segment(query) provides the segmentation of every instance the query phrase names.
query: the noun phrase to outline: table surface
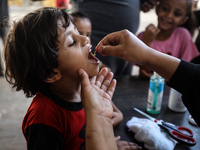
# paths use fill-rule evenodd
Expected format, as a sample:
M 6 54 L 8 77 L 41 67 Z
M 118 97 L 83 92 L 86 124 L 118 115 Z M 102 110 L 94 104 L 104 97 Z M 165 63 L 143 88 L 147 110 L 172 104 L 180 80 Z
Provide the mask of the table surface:
M 130 132 L 126 126 L 127 121 L 131 119 L 134 116 L 141 118 L 146 118 L 134 110 L 132 109 L 135 107 L 146 113 L 147 100 L 149 84 L 149 80 L 145 79 L 142 79 L 136 76 L 124 76 L 122 77 L 115 77 L 117 81 L 117 86 L 113 97 L 113 101 L 116 106 L 120 109 L 123 114 L 124 118 L 122 122 L 114 128 L 114 130 L 115 136 L 120 135 L 122 140 L 135 142 L 142 146 L 143 146 L 142 143 L 137 142 L 134 138 L 134 133 Z M 186 127 L 192 130 L 194 134 L 193 138 L 197 141 L 195 146 L 186 146 L 182 144 L 177 144 L 175 148 L 175 150 L 199 150 L 200 148 L 200 127 L 190 124 L 188 120 L 189 120 L 189 115 L 190 115 L 188 111 L 181 113 L 174 112 L 169 109 L 168 106 L 169 93 L 170 89 L 167 85 L 165 85 L 164 90 L 162 105 L 160 114 L 156 115 L 150 115 L 153 117 L 157 119 L 161 119 L 167 122 L 173 123 L 173 124 Z

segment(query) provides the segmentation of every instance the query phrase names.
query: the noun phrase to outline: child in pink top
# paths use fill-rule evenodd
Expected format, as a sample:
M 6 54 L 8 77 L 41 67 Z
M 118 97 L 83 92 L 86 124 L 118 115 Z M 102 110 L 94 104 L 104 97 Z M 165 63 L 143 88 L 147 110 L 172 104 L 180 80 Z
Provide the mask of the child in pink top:
M 199 56 L 199 52 L 192 40 L 191 36 L 188 30 L 180 26 L 185 24 L 189 19 L 191 12 L 192 0 L 160 0 L 160 2 L 156 8 L 156 13 L 158 17 L 158 27 L 157 27 L 152 24 L 149 25 L 144 32 L 141 32 L 138 36 L 144 43 L 153 48 L 164 53 L 171 55 L 175 57 L 183 59 L 187 61 L 191 61 L 195 57 Z M 140 66 L 140 75 L 143 77 L 149 77 L 152 75 L 152 71 L 146 67 Z

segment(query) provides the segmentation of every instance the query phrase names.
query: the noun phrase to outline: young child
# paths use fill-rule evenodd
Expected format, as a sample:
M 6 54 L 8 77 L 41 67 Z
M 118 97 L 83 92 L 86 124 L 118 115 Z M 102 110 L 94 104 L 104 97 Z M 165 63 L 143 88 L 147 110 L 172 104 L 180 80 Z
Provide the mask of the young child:
M 183 59 L 187 61 L 191 61 L 191 60 L 196 57 L 200 55 L 199 54 L 198 50 L 193 42 L 190 34 L 186 28 L 180 27 L 181 26 L 186 26 L 187 23 L 188 25 L 188 21 L 191 22 L 191 14 L 192 0 L 160 0 L 160 3 L 158 4 L 156 8 L 156 12 L 158 19 L 158 25 L 157 27 L 152 24 L 149 25 L 144 32 L 140 33 L 138 36 L 144 43 L 153 48 L 167 54 Z M 144 77 L 149 77 L 152 75 L 152 71 L 149 69 L 145 67 L 141 66 L 140 69 L 140 75 Z M 192 28 L 191 31 L 192 33 Z
M 92 27 L 90 19 L 85 15 L 83 13 L 79 12 L 74 12 L 70 15 L 73 17 L 73 22 L 79 32 L 80 36 L 81 35 L 87 36 L 90 40 L 90 44 L 91 42 L 91 35 Z M 112 122 L 114 127 L 118 124 L 123 120 L 123 115 L 119 109 L 114 105 L 114 103 L 112 103 L 113 105 L 113 117 Z M 100 63 L 100 69 L 104 68 L 102 67 L 107 67 L 110 71 L 109 67 L 105 66 L 104 64 Z
M 74 13 L 71 13 L 72 18 L 73 16 L 73 22 L 80 34 L 86 36 L 90 39 L 90 44 L 91 42 L 91 37 L 92 25 L 90 20 L 87 16 L 80 12 L 73 12 Z
M 99 60 L 92 55 L 91 48 L 88 37 L 80 35 L 76 28 L 71 21 L 71 17 L 66 13 L 64 11 L 57 8 L 42 8 L 28 14 L 14 24 L 8 35 L 5 45 L 5 63 L 6 65 L 5 76 L 8 82 L 18 91 L 23 90 L 26 96 L 29 97 L 35 96 L 24 118 L 22 125 L 22 130 L 27 142 L 27 148 L 32 149 L 43 150 L 47 149 L 72 150 L 85 149 L 85 115 L 83 105 L 81 101 L 81 85 L 77 70 L 82 69 L 86 71 L 89 77 L 93 77 L 97 75 L 99 71 Z M 111 81 L 107 80 L 103 81 L 106 84 L 101 84 L 103 80 L 102 73 L 100 72 L 96 80 L 97 88 L 101 88 L 100 90 L 102 97 L 106 94 L 107 88 L 105 85 L 109 85 Z M 108 73 L 109 78 L 113 77 L 113 73 Z M 113 93 L 108 93 L 112 99 Z M 121 141 L 122 143 L 126 141 Z M 128 143 L 123 145 L 128 145 Z

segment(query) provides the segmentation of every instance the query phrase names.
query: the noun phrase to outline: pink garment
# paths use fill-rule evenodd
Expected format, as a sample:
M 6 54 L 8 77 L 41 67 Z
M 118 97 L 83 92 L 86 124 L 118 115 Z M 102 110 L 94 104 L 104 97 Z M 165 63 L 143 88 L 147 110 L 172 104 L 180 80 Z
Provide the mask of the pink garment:
M 161 52 L 172 55 L 173 56 L 182 59 L 186 61 L 190 61 L 194 58 L 200 55 L 198 50 L 196 46 L 192 40 L 191 36 L 187 29 L 186 29 L 182 27 L 179 27 L 175 28 L 171 36 L 167 40 L 163 41 L 158 41 L 154 40 L 151 45 L 152 48 Z M 143 38 L 144 32 L 140 32 L 142 33 L 139 33 L 138 38 L 142 40 Z

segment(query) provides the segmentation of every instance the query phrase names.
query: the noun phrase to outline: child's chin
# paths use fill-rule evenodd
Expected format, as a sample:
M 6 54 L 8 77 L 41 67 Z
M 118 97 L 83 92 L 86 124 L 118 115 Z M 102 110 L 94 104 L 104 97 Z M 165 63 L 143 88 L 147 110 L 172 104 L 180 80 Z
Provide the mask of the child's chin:
M 93 72 L 88 73 L 89 78 L 90 77 L 93 77 L 97 75 L 99 72 L 99 68 L 99 67 L 95 69 L 97 70 L 93 70 Z

